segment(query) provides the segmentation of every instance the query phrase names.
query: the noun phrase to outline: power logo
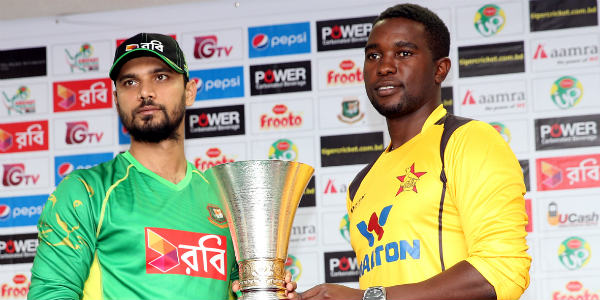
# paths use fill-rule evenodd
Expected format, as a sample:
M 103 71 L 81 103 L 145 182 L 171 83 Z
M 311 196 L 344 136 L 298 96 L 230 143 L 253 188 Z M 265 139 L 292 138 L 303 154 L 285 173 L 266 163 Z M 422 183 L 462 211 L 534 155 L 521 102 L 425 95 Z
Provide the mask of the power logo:
M 195 37 L 194 57 L 198 59 L 206 58 L 210 58 L 216 55 L 217 58 L 222 57 L 226 57 L 230 55 L 234 46 L 218 46 L 218 39 L 216 35 L 210 35 L 208 36 Z
M 104 134 L 103 132 L 89 132 L 89 126 L 87 121 L 78 121 L 74 122 L 66 122 L 66 144 L 78 144 L 87 143 L 91 144 L 98 143 L 101 141 Z
M 3 172 L 2 185 L 6 187 L 12 187 L 22 185 L 29 186 L 37 184 L 37 183 L 40 178 L 40 174 L 25 174 L 25 164 L 21 163 L 15 164 L 3 164 Z
M 146 273 L 159 274 L 177 274 L 198 277 L 211 278 L 219 280 L 227 280 L 227 275 L 228 263 L 226 254 L 227 248 L 227 244 L 225 236 L 159 228 L 146 227 L 145 229 L 146 261 Z
M 329 283 L 352 282 L 358 282 L 359 270 L 357 260 L 354 251 L 343 251 L 341 252 L 328 252 L 324 253 L 325 273 L 325 282 Z
M 375 18 L 375 16 L 371 16 L 369 17 L 364 17 L 345 19 L 329 20 L 317 21 L 316 25 L 317 39 L 317 47 L 318 51 L 340 50 L 343 49 L 360 48 L 364 47 L 372 27 L 372 22 Z
M 250 66 L 250 71 L 251 95 L 258 95 L 291 92 L 311 91 L 311 65 L 310 61 L 300 61 L 298 62 L 284 63 L 260 65 Z
M 368 226 L 364 221 L 362 221 L 356 225 L 359 231 L 367 240 L 369 244 L 369 247 L 373 247 L 375 241 L 372 233 L 370 232 L 374 232 L 377 236 L 377 241 L 380 241 L 382 239 L 384 232 L 383 226 L 386 224 L 388 216 L 393 205 L 390 205 L 383 208 L 380 213 L 379 218 L 375 212 L 373 212 L 369 220 Z

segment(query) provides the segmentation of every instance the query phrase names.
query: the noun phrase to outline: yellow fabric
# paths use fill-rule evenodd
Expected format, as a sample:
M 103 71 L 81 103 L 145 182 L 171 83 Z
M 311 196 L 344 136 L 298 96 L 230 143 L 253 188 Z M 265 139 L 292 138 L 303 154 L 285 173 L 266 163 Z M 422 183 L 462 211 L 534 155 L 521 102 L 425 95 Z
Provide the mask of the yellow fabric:
M 346 199 L 349 213 L 351 243 L 357 255 L 357 261 L 361 270 L 360 285 L 361 289 L 376 285 L 389 286 L 423 281 L 441 272 L 438 221 L 442 184 L 440 180 L 441 164 L 439 148 L 443 125 L 434 124 L 447 113 L 441 104 L 426 121 L 420 133 L 402 146 L 392 151 L 387 150 L 382 154 L 362 181 L 353 199 Z M 498 299 L 518 299 L 529 284 L 529 270 L 531 259 L 527 252 L 525 225 L 527 221 L 523 197 L 525 190 L 520 165 L 508 145 L 490 125 L 479 121 L 471 121 L 454 132 L 447 145 L 445 153 L 445 166 L 448 183 L 443 207 L 442 228 L 443 259 L 446 269 L 463 260 L 467 260 L 494 286 Z M 368 235 L 373 241 L 370 247 Z M 387 210 L 387 219 L 383 222 Z
M 101 270 L 98 259 L 97 252 L 94 256 L 94 259 L 90 268 L 89 276 L 85 282 L 84 287 L 82 300 L 94 300 L 103 299 L 102 292 Z

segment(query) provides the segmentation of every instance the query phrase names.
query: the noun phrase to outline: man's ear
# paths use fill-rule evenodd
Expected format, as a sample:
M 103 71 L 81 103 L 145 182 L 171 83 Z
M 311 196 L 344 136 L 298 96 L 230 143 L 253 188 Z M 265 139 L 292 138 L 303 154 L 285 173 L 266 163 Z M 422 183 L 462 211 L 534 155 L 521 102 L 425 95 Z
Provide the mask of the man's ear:
M 435 83 L 439 85 L 444 81 L 450 70 L 451 66 L 451 62 L 449 58 L 448 57 L 444 57 L 439 59 L 434 63 L 436 64 L 435 69 L 434 80 L 435 78 Z
M 190 106 L 194 104 L 196 96 L 197 90 L 197 82 L 194 80 L 189 80 L 186 85 L 185 88 L 185 98 L 186 106 Z
M 116 87 L 115 90 L 113 92 L 113 99 L 114 103 L 118 108 L 117 94 Z

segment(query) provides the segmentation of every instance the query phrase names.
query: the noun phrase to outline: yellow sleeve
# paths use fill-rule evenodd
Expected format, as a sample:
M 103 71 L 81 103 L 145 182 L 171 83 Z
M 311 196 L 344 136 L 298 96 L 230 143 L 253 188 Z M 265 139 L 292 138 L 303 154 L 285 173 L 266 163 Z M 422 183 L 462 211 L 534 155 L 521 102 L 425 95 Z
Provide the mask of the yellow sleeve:
M 521 168 L 515 156 L 509 146 L 503 139 L 488 123 L 473 121 L 455 131 L 449 142 L 445 155 L 445 160 L 449 191 L 455 200 L 468 248 L 468 262 L 476 268 L 495 288 L 497 299 L 518 299 L 529 285 L 529 272 L 531 257 L 527 254 L 526 233 L 527 216 L 524 201 L 525 188 Z

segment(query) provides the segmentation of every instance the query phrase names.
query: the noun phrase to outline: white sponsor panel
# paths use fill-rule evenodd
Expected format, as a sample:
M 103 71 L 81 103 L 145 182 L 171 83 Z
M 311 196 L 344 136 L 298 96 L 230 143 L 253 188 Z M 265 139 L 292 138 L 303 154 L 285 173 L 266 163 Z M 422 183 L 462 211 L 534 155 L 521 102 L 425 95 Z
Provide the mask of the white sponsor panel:
M 244 51 L 242 41 L 242 33 L 241 29 L 229 29 L 227 30 L 221 30 L 184 33 L 180 44 L 187 60 L 190 63 L 210 62 L 236 60 L 242 59 Z
M 597 196 L 588 195 L 586 196 L 575 196 L 556 198 L 543 198 L 539 199 L 539 222 L 544 232 L 553 232 L 557 231 L 566 232 L 573 232 L 573 230 L 592 229 L 598 230 L 600 227 L 600 201 L 597 201 Z
M 340 210 L 334 211 L 329 211 L 325 212 L 321 215 L 323 227 L 322 233 L 324 245 L 346 246 L 346 248 L 351 249 L 349 228 L 349 224 L 346 210 L 344 205 L 344 207 L 340 207 Z
M 52 47 L 52 65 L 54 74 L 68 74 L 79 73 L 100 72 L 107 73 L 112 64 L 114 53 L 112 50 L 110 41 L 87 41 L 83 40 L 82 42 L 58 45 Z
M 487 84 L 480 84 L 460 85 L 460 98 L 455 101 L 455 109 L 459 107 L 461 116 L 473 118 L 478 118 L 483 115 L 513 114 L 518 113 L 526 113 L 528 104 L 528 94 L 525 80 L 507 81 L 494 82 Z
M 252 142 L 252 152 L 251 159 L 263 160 L 266 159 L 272 159 L 292 161 L 296 161 L 316 167 L 315 153 L 318 153 L 315 147 L 313 137 L 288 137 L 288 135 L 281 135 L 273 138 L 256 141 Z
M 320 174 L 319 179 L 318 191 L 320 199 L 320 203 L 325 206 L 332 206 L 346 208 L 346 197 L 348 188 L 355 176 L 357 172 L 344 172 L 346 173 L 328 174 Z
M 0 274 L 0 299 L 27 299 L 27 295 L 29 291 L 29 287 L 31 282 L 31 276 L 30 269 L 25 269 L 20 265 L 19 269 L 4 269 Z
M 530 52 L 529 56 L 533 70 L 536 72 L 561 69 L 566 69 L 597 66 L 600 64 L 599 55 L 599 51 L 600 39 L 598 35 L 573 35 L 569 36 L 564 36 L 556 38 L 541 39 L 532 41 L 530 45 Z
M 598 253 L 600 250 L 600 235 L 593 235 L 582 232 L 566 233 L 560 236 L 554 237 L 546 237 L 541 239 L 540 249 L 542 249 L 539 264 L 541 270 L 545 272 L 559 272 L 565 274 L 575 274 L 581 271 L 586 272 L 598 272 L 600 269 L 600 259 Z
M 296 259 L 289 261 L 289 265 L 286 264 L 286 269 L 292 273 L 293 280 L 297 282 L 297 291 L 304 291 L 315 286 L 316 285 L 324 281 L 320 278 L 322 262 L 316 252 L 298 252 L 294 249 L 290 248 L 288 251 L 288 257 L 293 257 Z
M 211 167 L 220 164 L 238 161 L 246 160 L 246 143 L 220 143 L 216 144 L 186 145 L 185 153 L 188 160 L 194 164 L 199 171 L 204 171 Z
M 50 102 L 48 95 L 48 85 L 45 83 L 36 83 L 30 84 L 27 83 L 4 86 L 0 86 L 0 116 L 10 116 L 8 117 L 32 114 L 43 114 L 48 112 Z
M 592 275 L 576 274 L 565 274 L 559 278 L 549 278 L 543 279 L 541 297 L 537 298 L 538 299 L 569 300 L 585 300 L 600 299 L 600 277 L 597 273 Z
M 280 132 L 308 130 L 313 129 L 314 118 L 312 99 L 299 99 L 297 100 L 289 100 L 274 102 L 256 102 L 251 105 L 251 114 L 252 132 L 257 133 Z
M 318 72 L 319 88 L 322 89 L 340 88 L 351 87 L 364 87 L 364 76 L 363 72 L 364 56 L 342 56 L 337 58 L 321 59 L 318 62 L 319 74 Z
M 0 187 L 0 191 L 17 190 L 29 190 L 33 188 L 46 188 L 51 186 L 50 181 L 50 162 L 48 157 L 18 157 L 17 158 L 7 159 L 5 158 L 0 161 L 0 174 L 1 178 Z
M 91 146 L 109 146 L 114 144 L 114 135 L 116 132 L 114 127 L 115 123 L 113 116 L 82 116 L 77 118 L 61 119 L 56 119 L 54 123 L 55 124 L 54 137 L 54 144 L 56 148 L 61 150 L 66 149 L 83 148 Z
M 534 111 L 545 112 L 564 113 L 568 111 L 585 111 L 586 113 L 592 111 L 597 111 L 600 106 L 600 101 L 597 101 L 597 95 L 600 95 L 600 73 L 583 73 L 570 70 L 566 72 L 558 73 L 551 77 L 545 77 L 537 79 L 533 79 L 534 105 Z
M 385 118 L 378 113 L 373 107 L 364 92 L 362 93 L 347 94 L 330 97 L 319 97 L 319 127 L 324 129 L 335 128 L 352 128 L 365 127 L 379 130 L 384 123 Z
M 481 8 L 492 3 L 480 2 L 480 4 L 458 8 L 456 12 L 457 35 L 459 40 L 472 39 L 477 39 L 508 36 L 523 33 L 524 29 L 523 6 L 523 2 L 514 2 L 494 3 L 499 9 L 490 15 L 490 10 L 484 11 L 484 14 L 489 14 L 486 18 L 477 19 L 476 15 Z
M 318 220 L 317 215 L 313 213 L 307 214 L 297 213 L 294 218 L 294 222 L 291 229 L 289 243 L 289 249 L 297 249 L 299 248 L 316 246 L 318 243 Z

